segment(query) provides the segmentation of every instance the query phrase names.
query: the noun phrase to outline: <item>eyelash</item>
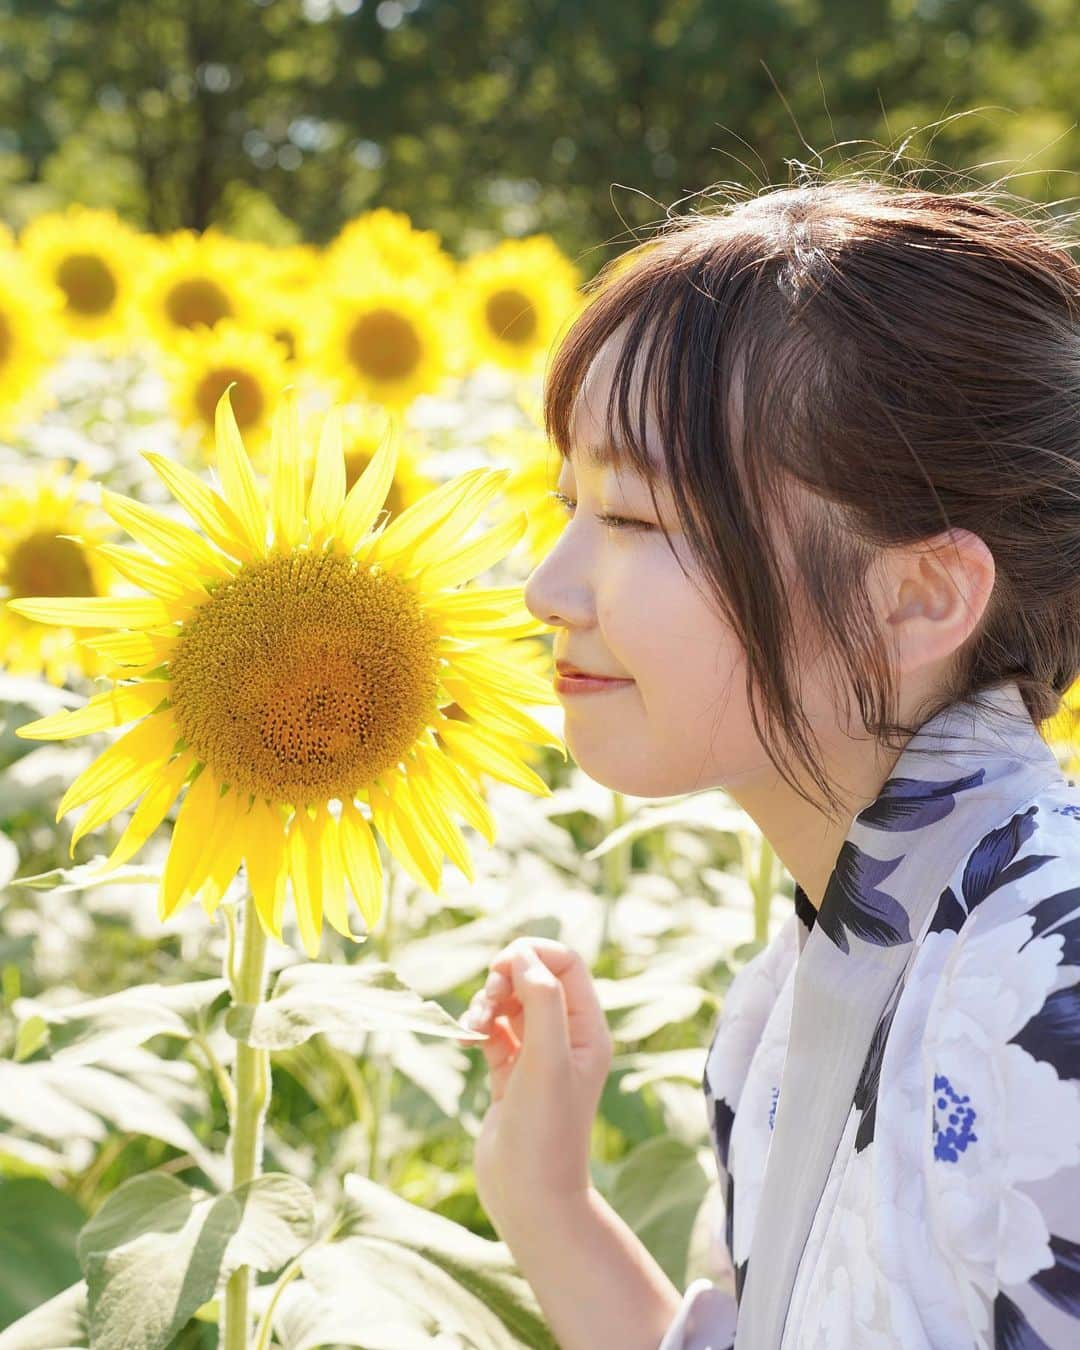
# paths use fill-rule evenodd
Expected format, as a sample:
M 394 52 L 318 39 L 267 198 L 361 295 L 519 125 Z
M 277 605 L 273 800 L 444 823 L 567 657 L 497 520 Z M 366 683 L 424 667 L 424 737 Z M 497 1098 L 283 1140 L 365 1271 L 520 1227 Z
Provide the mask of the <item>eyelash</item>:
M 596 513 L 595 518 L 601 523 L 612 529 L 619 529 L 648 531 L 654 528 L 651 523 L 609 514 Z M 575 507 L 576 503 L 565 494 L 558 491 L 553 491 L 549 494 L 558 504 L 565 508 Z

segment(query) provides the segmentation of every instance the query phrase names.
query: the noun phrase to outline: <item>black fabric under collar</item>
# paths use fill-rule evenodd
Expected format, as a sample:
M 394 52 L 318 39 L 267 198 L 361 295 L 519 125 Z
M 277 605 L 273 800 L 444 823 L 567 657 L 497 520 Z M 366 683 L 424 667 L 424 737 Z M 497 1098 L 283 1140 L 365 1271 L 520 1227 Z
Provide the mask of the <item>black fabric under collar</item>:
M 796 881 L 795 886 L 795 911 L 807 929 L 813 929 L 817 918 L 817 911 L 801 887 Z

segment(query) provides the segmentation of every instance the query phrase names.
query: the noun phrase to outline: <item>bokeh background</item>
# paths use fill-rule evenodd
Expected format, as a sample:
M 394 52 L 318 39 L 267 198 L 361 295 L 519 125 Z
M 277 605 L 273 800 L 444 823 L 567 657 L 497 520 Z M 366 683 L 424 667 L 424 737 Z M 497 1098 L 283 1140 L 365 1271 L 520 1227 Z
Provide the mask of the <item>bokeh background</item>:
M 545 362 L 582 302 L 581 286 L 673 212 L 824 172 L 864 169 L 930 186 L 998 185 L 1053 214 L 1075 213 L 1080 195 L 1080 12 L 1072 0 L 237 0 L 0 0 L 0 596 L 124 593 L 128 584 L 93 549 L 118 533 L 101 509 L 101 488 L 173 509 L 140 453 L 149 450 L 214 475 L 213 408 L 227 385 L 246 444 L 259 464 L 285 386 L 298 390 L 312 431 L 331 402 L 345 407 L 351 482 L 392 427 L 402 456 L 387 508 L 399 511 L 439 482 L 476 465 L 511 467 L 503 509 L 527 511 L 529 533 L 486 583 L 521 583 L 566 520 L 547 496 L 557 465 L 538 418 Z M 73 821 L 54 819 L 64 789 L 111 737 L 38 745 L 15 736 L 21 723 L 84 702 L 102 673 L 91 648 L 5 612 L 0 619 L 0 1350 L 81 1344 L 78 1232 L 125 1181 L 155 1171 L 213 1190 L 230 1124 L 222 1086 L 236 1048 L 215 1006 L 184 1019 L 130 1020 L 104 1001 L 134 989 L 213 980 L 221 971 L 226 934 L 195 905 L 159 923 L 155 904 L 169 822 L 111 885 L 88 885 L 85 869 L 120 837 L 127 813 L 72 843 Z M 658 803 L 613 794 L 547 746 L 529 758 L 553 792 L 540 800 L 494 780 L 484 790 L 499 827 L 495 846 L 470 835 L 475 882 L 449 867 L 437 896 L 387 859 L 384 912 L 360 953 L 328 930 L 323 961 L 385 960 L 412 989 L 459 1017 L 501 946 L 522 933 L 557 938 L 587 958 L 618 1049 L 593 1136 L 593 1181 L 681 1288 L 700 1274 L 728 1284 L 723 1211 L 700 1093 L 705 1050 L 730 981 L 791 912 L 792 884 L 753 825 L 719 789 Z M 412 1247 L 429 1242 L 433 1215 L 497 1247 L 475 1189 L 471 1151 L 488 1101 L 482 1059 L 446 1039 L 342 1027 L 275 1054 L 265 1167 L 303 1179 L 328 1207 L 350 1175 L 384 1187 L 408 1207 Z M 369 1256 L 360 1231 L 289 1283 L 265 1346 L 361 1344 Z M 465 1349 L 453 1318 L 477 1324 L 476 1291 L 449 1294 L 435 1269 L 424 1313 L 442 1327 L 430 1344 Z M 209 1349 L 217 1344 L 217 1305 L 208 1299 L 170 1344 Z M 1075 696 L 1045 731 L 1065 767 L 1076 772 Z M 13 1328 L 35 1310 L 62 1305 L 69 1340 Z M 378 1286 L 405 1319 L 418 1313 L 412 1287 L 379 1265 Z M 524 670 L 549 672 L 550 639 L 518 643 Z M 491 1344 L 551 1344 L 496 1318 Z M 279 1273 L 266 1271 L 255 1298 L 265 1313 Z M 300 955 L 276 948 L 274 973 Z

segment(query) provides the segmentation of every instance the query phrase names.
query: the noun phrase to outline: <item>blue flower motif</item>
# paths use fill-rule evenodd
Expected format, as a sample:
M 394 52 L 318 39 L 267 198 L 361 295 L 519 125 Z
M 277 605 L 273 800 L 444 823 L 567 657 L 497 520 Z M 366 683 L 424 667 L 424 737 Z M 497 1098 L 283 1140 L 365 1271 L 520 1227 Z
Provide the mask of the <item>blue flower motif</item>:
M 1071 803 L 1061 807 L 1050 808 L 1053 813 L 1065 815 L 1075 819 L 1080 819 L 1080 805 Z
M 934 1104 L 933 1127 L 935 1133 L 934 1158 L 940 1161 L 957 1162 L 960 1152 L 966 1151 L 969 1143 L 977 1142 L 978 1137 L 971 1128 L 976 1118 L 976 1113 L 969 1104 L 970 1096 L 956 1093 L 945 1074 L 935 1074 L 934 1083 L 935 1100 Z
M 849 945 L 845 929 L 863 940 L 878 946 L 891 946 L 912 941 L 907 911 L 895 898 L 877 887 L 877 883 L 889 876 L 903 859 L 879 860 L 865 853 L 849 840 L 842 845 L 818 913 L 817 927 L 845 954 L 849 954 Z
M 1052 859 L 1053 855 L 1030 854 L 1019 859 L 1015 856 L 1036 831 L 1038 806 L 1032 805 L 1023 812 L 1013 816 L 1007 823 L 988 832 L 973 849 L 964 868 L 959 898 L 949 886 L 941 893 L 929 931 L 934 932 L 949 931 L 958 932 L 970 913 L 991 893 L 1032 873 Z
M 772 1102 L 768 1117 L 768 1123 L 770 1131 L 772 1131 L 775 1117 L 776 1106 L 779 1094 L 779 1087 L 773 1087 L 772 1092 Z
M 986 769 L 980 768 L 969 776 L 946 782 L 936 782 L 903 777 L 889 778 L 884 784 L 877 798 L 855 817 L 861 823 L 874 828 L 892 832 L 917 830 L 941 820 L 954 809 L 956 793 L 982 784 Z

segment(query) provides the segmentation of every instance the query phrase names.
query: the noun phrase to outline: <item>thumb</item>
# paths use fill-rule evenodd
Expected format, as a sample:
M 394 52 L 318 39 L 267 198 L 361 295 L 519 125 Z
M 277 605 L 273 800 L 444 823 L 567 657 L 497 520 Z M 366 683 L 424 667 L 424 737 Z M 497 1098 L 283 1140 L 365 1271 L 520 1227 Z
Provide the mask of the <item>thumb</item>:
M 533 1065 L 536 1069 L 565 1068 L 570 1060 L 569 1030 L 564 991 L 560 980 L 536 954 L 530 945 L 524 944 L 514 952 L 510 969 L 515 994 L 523 1006 L 524 1032 L 519 1057 L 525 1065 Z

